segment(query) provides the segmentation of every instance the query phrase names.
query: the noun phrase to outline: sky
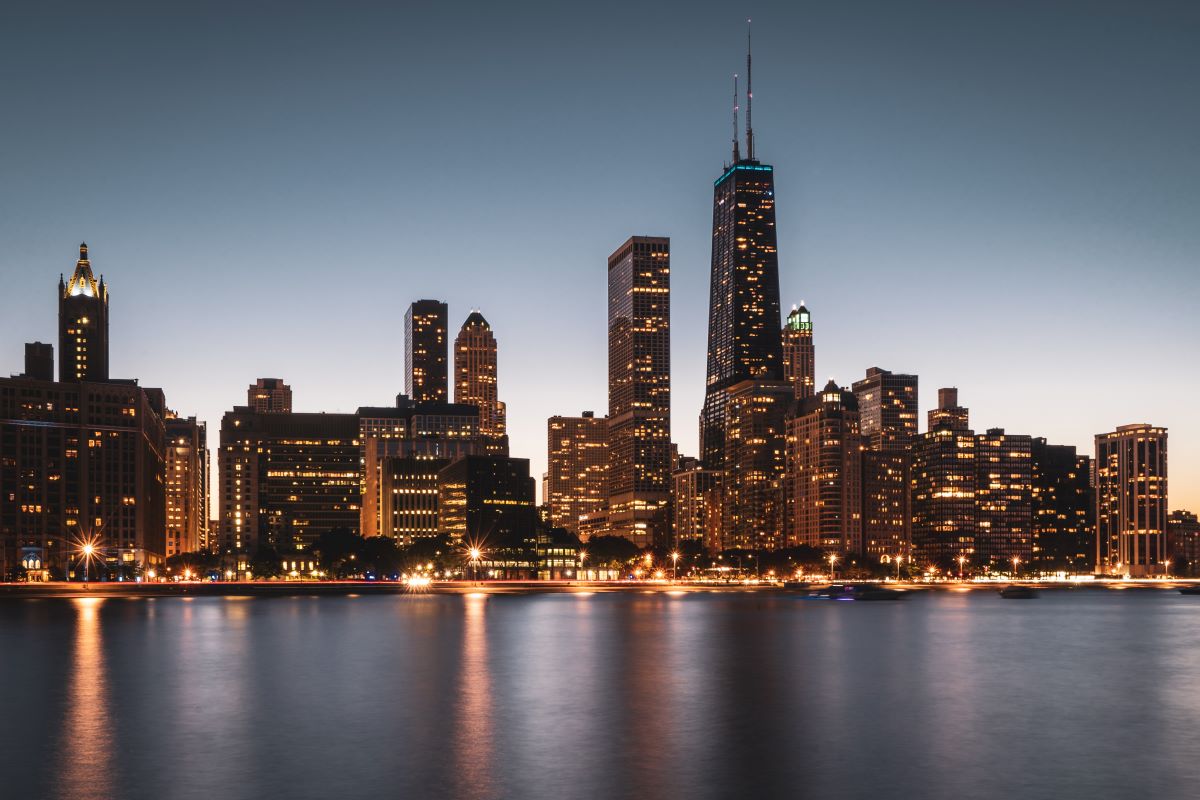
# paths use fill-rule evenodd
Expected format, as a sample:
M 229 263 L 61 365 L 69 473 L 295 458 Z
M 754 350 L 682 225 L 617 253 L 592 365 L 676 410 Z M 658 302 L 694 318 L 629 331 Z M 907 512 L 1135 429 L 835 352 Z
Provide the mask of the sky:
M 448 301 L 453 330 L 477 307 L 499 339 L 499 389 L 507 405 L 513 455 L 529 458 L 535 477 L 545 470 L 547 417 L 606 409 L 606 258 L 630 234 L 672 237 L 672 434 L 684 454 L 695 454 L 704 382 L 713 181 L 730 155 L 732 73 L 744 72 L 745 20 L 754 17 L 754 119 L 758 157 L 775 166 L 782 303 L 806 302 L 814 317 L 818 380 L 849 384 L 872 366 L 919 374 L 922 424 L 940 386 L 957 386 L 976 430 L 999 427 L 1092 451 L 1094 434 L 1137 421 L 1169 428 L 1170 506 L 1200 511 L 1200 420 L 1197 412 L 1200 279 L 1200 5 L 1193 2 L 880 1 L 613 3 L 4 3 L 0 16 L 0 373 L 20 373 L 25 341 L 55 342 L 57 276 L 71 272 L 81 240 L 111 287 L 111 373 L 164 388 L 170 408 L 208 421 L 214 456 L 221 416 L 257 377 L 281 377 L 293 386 L 296 411 L 350 412 L 362 405 L 389 405 L 403 388 L 403 314 L 411 300 L 429 297 Z

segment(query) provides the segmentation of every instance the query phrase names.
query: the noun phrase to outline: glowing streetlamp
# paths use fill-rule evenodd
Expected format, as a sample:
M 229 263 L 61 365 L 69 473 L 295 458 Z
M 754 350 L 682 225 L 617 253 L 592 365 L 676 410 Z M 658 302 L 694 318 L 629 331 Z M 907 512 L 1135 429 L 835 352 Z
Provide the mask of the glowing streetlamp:
M 1014 576 L 1019 578 L 1019 570 L 1020 558 L 1017 556 L 1013 556 L 1012 559 L 1014 570 Z
M 836 554 L 830 554 L 829 559 L 831 573 L 830 577 L 831 581 L 836 579 L 835 567 L 838 557 Z
M 670 555 L 672 562 L 672 582 L 674 583 L 677 579 L 677 563 L 680 557 L 680 553 L 677 551 L 673 551 Z
M 904 560 L 903 556 L 898 554 L 895 559 L 896 565 L 896 580 L 899 581 L 900 575 L 900 570 L 901 564 Z
M 967 559 L 965 555 L 961 554 L 957 557 L 959 568 L 959 580 L 962 581 L 963 579 L 963 571 L 964 565 Z
M 90 562 L 95 552 L 95 548 L 94 543 L 89 541 L 84 543 L 80 549 L 84 566 L 84 588 L 86 589 L 89 581 L 88 572 Z
M 477 547 L 471 547 L 468 552 L 469 557 L 472 564 L 473 581 L 478 582 L 478 562 L 482 555 L 482 551 Z
M 583 573 L 584 563 L 587 557 L 587 553 L 586 550 L 580 550 L 578 555 L 579 567 L 578 576 L 580 580 L 586 579 Z

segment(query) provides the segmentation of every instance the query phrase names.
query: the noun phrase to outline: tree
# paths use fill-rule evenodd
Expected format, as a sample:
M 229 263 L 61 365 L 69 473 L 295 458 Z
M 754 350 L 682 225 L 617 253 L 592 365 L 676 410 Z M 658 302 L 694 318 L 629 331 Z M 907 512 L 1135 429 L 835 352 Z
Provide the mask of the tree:
M 281 573 L 281 568 L 279 555 L 274 548 L 268 545 L 262 545 L 256 551 L 251 563 L 251 572 L 255 577 L 264 578 L 277 578 Z
M 375 536 L 364 540 L 361 553 L 359 558 L 360 568 L 379 577 L 390 577 L 399 573 L 400 551 L 394 539 L 388 536 Z
M 344 527 L 335 527 L 320 534 L 311 549 L 324 570 L 341 577 L 358 571 L 357 559 L 363 548 L 364 542 L 363 537 Z
M 625 537 L 612 535 L 591 537 L 585 544 L 588 564 L 596 566 L 623 566 L 638 558 L 641 552 L 639 548 L 631 541 Z

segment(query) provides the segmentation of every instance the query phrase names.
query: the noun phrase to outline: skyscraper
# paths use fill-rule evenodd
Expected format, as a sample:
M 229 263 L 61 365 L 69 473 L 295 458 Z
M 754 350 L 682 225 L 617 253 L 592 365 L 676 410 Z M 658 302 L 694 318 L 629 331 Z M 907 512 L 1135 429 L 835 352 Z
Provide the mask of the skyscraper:
M 728 387 L 724 467 L 721 491 L 722 501 L 722 531 L 725 549 L 776 549 L 782 545 L 785 513 L 784 477 L 786 468 L 786 418 L 794 398 L 791 384 L 780 380 L 762 381 L 747 380 Z
M 897 374 L 875 367 L 867 369 L 865 379 L 854 382 L 852 387 L 857 399 L 861 418 L 861 429 L 864 446 L 871 450 L 883 452 L 907 451 L 918 433 L 918 379 L 917 375 Z
M 584 411 L 580 417 L 556 416 L 549 418 L 547 425 L 547 467 L 543 501 L 548 506 L 551 524 L 587 538 L 587 532 L 581 530 L 580 522 L 584 517 L 596 514 L 607 507 L 608 497 L 607 475 L 608 466 L 607 424 L 605 418 L 597 418 L 592 411 Z
M 258 413 L 290 413 L 292 409 L 292 391 L 291 387 L 278 378 L 258 378 L 256 383 L 249 386 L 247 392 L 247 406 L 252 410 Z
M 209 455 L 205 422 L 198 422 L 195 417 L 181 418 L 168 409 L 165 420 L 165 469 L 166 519 L 165 552 L 166 557 L 206 549 L 209 545 Z
M 608 427 L 608 522 L 612 533 L 626 537 L 641 547 L 666 539 L 670 522 L 667 515 L 673 466 L 670 430 L 670 242 L 666 237 L 633 236 L 608 258 L 609 402 Z
M 813 326 L 810 313 L 803 303 L 798 307 L 794 306 L 788 316 L 782 332 L 782 347 L 784 379 L 793 384 L 795 395 L 798 399 L 813 397 L 815 386 L 815 355 L 813 339 Z
M 1086 455 L 1079 455 L 1074 446 L 1048 444 L 1045 438 L 1034 438 L 1031 445 L 1032 467 L 1032 505 L 1033 529 L 1032 566 L 1042 571 L 1079 571 L 1092 569 L 1095 533 L 1094 520 L 1094 504 L 1090 482 L 1091 458 Z
M 847 556 L 856 556 L 862 552 L 861 443 L 857 402 L 853 392 L 841 389 L 832 379 L 817 396 L 796 401 L 787 421 L 787 454 L 788 464 L 786 484 L 788 546 L 804 545 Z
M 679 467 L 672 475 L 672 521 L 673 545 L 678 546 L 686 542 L 698 542 L 712 550 L 721 550 L 719 523 L 714 529 L 710 522 L 720 515 L 719 503 L 720 499 L 719 488 L 721 475 L 719 471 L 707 468 L 696 458 L 684 457 Z
M 413 302 L 405 314 L 405 393 L 418 402 L 446 402 L 448 398 L 447 355 L 448 329 L 448 306 L 440 301 L 424 299 Z
M 942 388 L 939 392 L 939 408 L 929 412 L 930 429 L 914 441 L 911 477 L 912 529 L 913 557 L 919 566 L 951 567 L 960 556 L 973 559 L 975 544 L 976 438 L 968 426 L 967 411 L 957 405 L 957 390 Z
M 1167 430 L 1147 423 L 1120 426 L 1113 432 L 1095 435 L 1096 539 L 1096 571 L 1105 573 L 1141 576 L 1165 572 L 1167 567 L 1166 527 L 1167 509 Z
M 508 455 L 508 440 L 506 432 L 506 407 L 498 398 L 497 343 L 489 323 L 478 311 L 474 311 L 465 320 L 454 343 L 455 403 L 475 405 L 479 408 L 479 429 L 487 452 L 499 455 Z
M 747 58 L 746 154 L 743 159 L 739 148 L 737 124 L 737 95 L 735 82 L 733 157 L 714 186 L 706 393 L 700 420 L 700 456 L 709 468 L 723 468 L 725 452 L 727 388 L 746 380 L 781 380 L 783 375 L 778 266 L 773 167 L 759 162 L 755 157 L 751 112 L 750 52 Z
M 85 242 L 79 249 L 79 257 L 71 279 L 65 282 L 60 274 L 59 293 L 59 380 L 63 382 L 91 381 L 102 382 L 109 379 L 108 324 L 108 291 L 102 277 L 98 282 L 93 274 L 88 256 L 88 249 Z
M 972 561 L 974 567 L 989 566 L 993 569 L 1004 569 L 1011 565 L 1014 558 L 1020 559 L 1018 564 L 1030 564 L 1032 559 L 1033 514 L 1032 509 L 1032 441 L 1031 436 L 1007 433 L 996 427 L 976 436 L 975 556 Z

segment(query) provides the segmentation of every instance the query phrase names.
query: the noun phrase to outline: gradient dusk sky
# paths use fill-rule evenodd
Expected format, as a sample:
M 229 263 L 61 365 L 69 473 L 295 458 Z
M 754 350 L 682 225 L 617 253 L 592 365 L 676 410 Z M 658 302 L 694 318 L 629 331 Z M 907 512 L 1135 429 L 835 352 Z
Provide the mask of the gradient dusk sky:
M 744 70 L 745 17 L 755 17 L 754 120 L 759 158 L 776 166 L 782 304 L 806 301 L 814 316 L 818 379 L 850 383 L 872 366 L 920 374 L 922 424 L 940 386 L 957 386 L 977 431 L 996 426 L 1091 450 L 1093 434 L 1138 421 L 1170 430 L 1170 507 L 1200 511 L 1200 319 L 1200 2 L 843 1 L 837 2 L 679 3 L 5 3 L 0 20 L 0 372 L 20 373 L 24 341 L 56 342 L 56 286 L 83 240 L 111 288 L 112 375 L 164 388 L 171 408 L 207 420 L 214 458 L 221 416 L 259 376 L 284 377 L 294 388 L 296 410 L 352 411 L 360 405 L 388 405 L 403 387 L 403 314 L 410 300 L 427 297 L 448 301 L 453 330 L 476 307 L 490 320 L 500 343 L 500 396 L 507 402 L 513 455 L 529 458 L 539 479 L 545 466 L 547 416 L 606 410 L 606 256 L 632 233 L 672 237 L 673 432 L 683 454 L 695 454 L 704 381 L 712 186 L 729 154 L 731 75 Z

